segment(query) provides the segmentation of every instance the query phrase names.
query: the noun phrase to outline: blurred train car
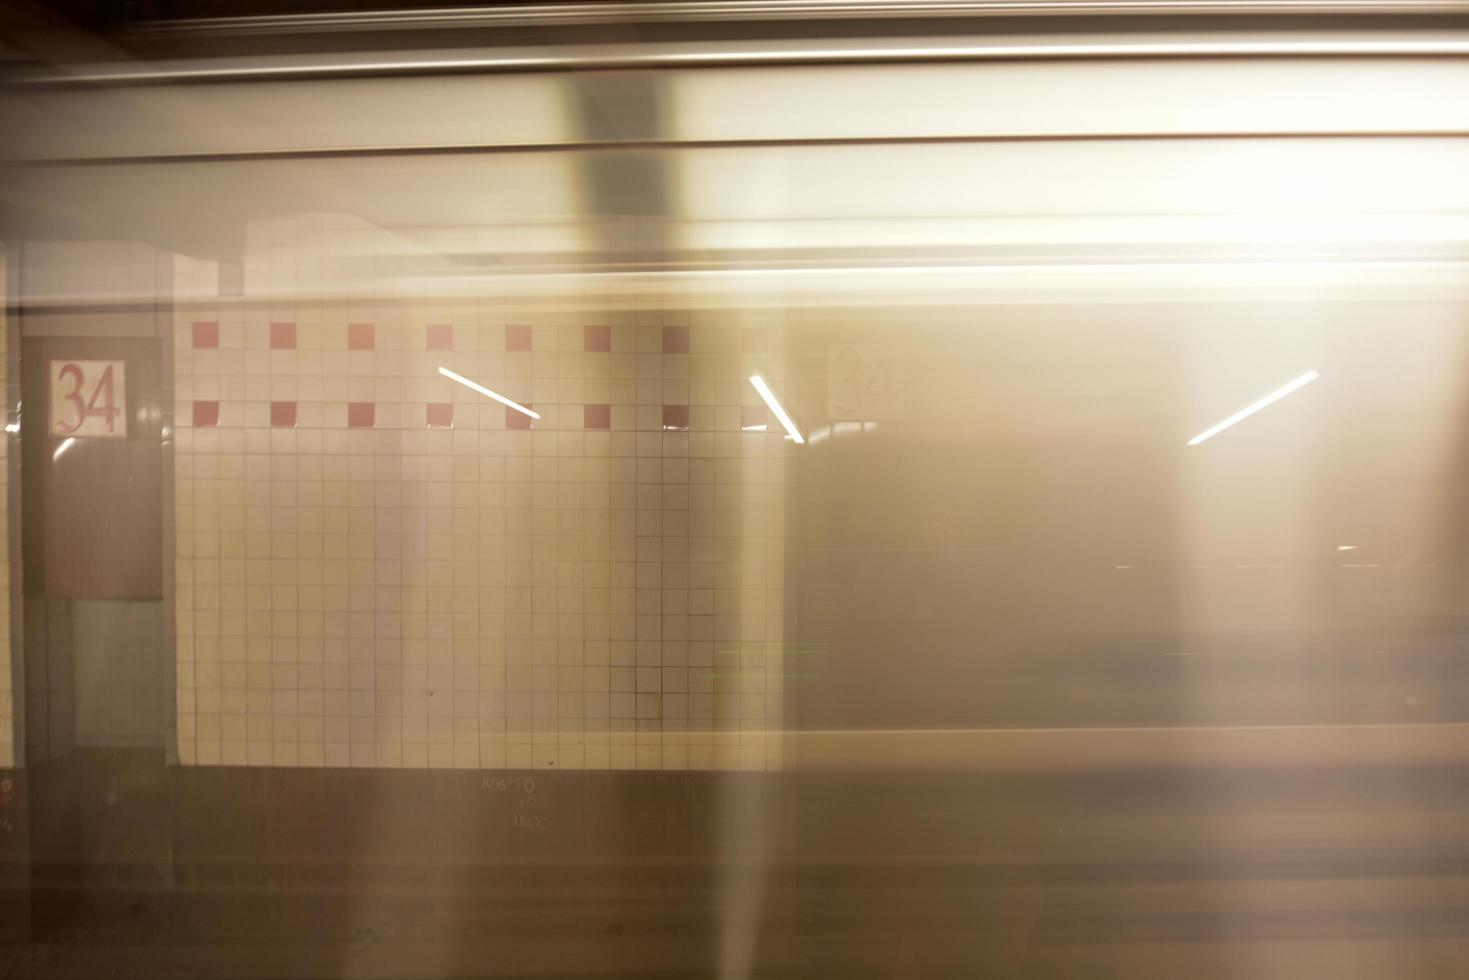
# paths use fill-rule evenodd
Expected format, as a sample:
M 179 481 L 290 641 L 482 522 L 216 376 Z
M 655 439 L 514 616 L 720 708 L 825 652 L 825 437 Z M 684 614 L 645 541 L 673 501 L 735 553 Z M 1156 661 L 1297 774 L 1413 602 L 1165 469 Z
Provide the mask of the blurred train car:
M 749 2 L 586 3 L 440 9 L 167 5 L 90 20 L 65 6 L 18 8 L 0 25 L 0 226 L 5 252 L 9 579 L 3 904 L 18 976 L 157 975 L 1281 976 L 1450 977 L 1469 952 L 1469 628 L 1469 11 L 1460 3 Z

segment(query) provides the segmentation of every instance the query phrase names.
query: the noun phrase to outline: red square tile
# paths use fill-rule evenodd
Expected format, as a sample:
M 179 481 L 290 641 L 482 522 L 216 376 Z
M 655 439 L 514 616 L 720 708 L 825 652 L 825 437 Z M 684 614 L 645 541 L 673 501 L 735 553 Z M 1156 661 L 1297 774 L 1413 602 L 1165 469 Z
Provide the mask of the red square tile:
M 275 349 L 295 349 L 297 345 L 297 325 L 292 322 L 273 322 L 270 326 L 270 348 Z
M 274 427 L 294 427 L 297 423 L 297 403 L 293 401 L 272 401 L 270 407 L 270 424 Z
M 369 428 L 374 426 L 375 418 L 375 403 L 367 402 L 348 403 L 348 426 L 354 428 Z
M 610 352 L 611 340 L 611 334 L 610 325 L 589 325 L 584 327 L 584 351 L 589 352 Z
M 766 329 L 762 327 L 752 327 L 741 330 L 741 348 L 743 354 L 758 354 L 766 352 L 768 342 Z
M 530 351 L 532 347 L 532 331 L 530 325 L 508 325 L 505 329 L 505 350 L 510 351 Z
M 426 425 L 430 428 L 453 428 L 453 405 L 449 403 L 431 403 L 426 406 Z
M 375 329 L 373 323 L 350 323 L 348 327 L 348 341 L 347 345 L 349 350 L 370 350 L 375 348 Z
M 505 407 L 505 428 L 512 430 L 529 430 L 533 420 L 528 416 L 514 409 Z M 527 403 L 526 408 L 534 408 Z
M 687 327 L 664 327 L 663 332 L 663 353 L 689 353 L 689 333 Z
M 451 324 L 444 324 L 428 324 L 426 330 L 426 350 L 453 350 L 453 328 Z
M 220 405 L 218 401 L 199 401 L 195 400 L 192 407 L 192 419 L 194 428 L 218 426 L 219 422 Z
M 212 321 L 197 321 L 192 324 L 192 347 L 196 349 L 219 348 L 219 323 Z
M 584 429 L 591 430 L 610 430 L 610 404 L 589 404 L 584 406 Z
M 689 426 L 689 405 L 664 405 L 662 411 L 662 427 L 666 430 L 687 430 Z
M 741 406 L 741 424 L 742 430 L 750 430 L 768 426 L 768 415 L 765 406 Z

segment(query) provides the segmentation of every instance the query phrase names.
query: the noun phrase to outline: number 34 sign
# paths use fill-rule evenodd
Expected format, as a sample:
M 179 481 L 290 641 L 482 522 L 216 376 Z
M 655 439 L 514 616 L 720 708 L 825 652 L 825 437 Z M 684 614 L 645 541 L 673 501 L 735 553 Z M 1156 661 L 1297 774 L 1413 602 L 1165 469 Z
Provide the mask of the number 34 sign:
M 128 417 L 126 399 L 126 364 L 119 360 L 51 360 L 50 365 L 50 435 L 54 437 L 126 437 Z

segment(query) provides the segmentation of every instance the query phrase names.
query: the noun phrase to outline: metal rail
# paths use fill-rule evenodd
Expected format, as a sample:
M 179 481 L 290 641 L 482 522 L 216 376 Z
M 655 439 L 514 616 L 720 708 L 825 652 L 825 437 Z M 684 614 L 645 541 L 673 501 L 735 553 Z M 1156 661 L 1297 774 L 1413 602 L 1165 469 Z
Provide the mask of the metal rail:
M 663 151 L 793 147 L 1102 142 L 1167 142 L 1257 140 L 1354 140 L 1358 139 L 1469 140 L 1469 130 L 1304 130 L 1300 131 L 1223 131 L 1060 133 L 985 135 L 847 136 L 800 138 L 592 140 L 553 142 L 442 144 L 391 146 L 331 147 L 86 156 L 64 156 L 0 159 L 0 167 L 21 168 L 132 166 L 284 161 L 326 159 L 413 157 L 646 150 Z
M 1465 0 L 1279 0 L 708 0 L 658 0 L 624 3 L 542 3 L 478 8 L 462 7 L 245 16 L 145 22 L 128 29 L 128 35 L 146 37 L 191 37 L 483 28 L 512 28 L 665 22 L 686 23 L 813 20 L 914 19 L 1144 15 L 1382 15 L 1467 13 L 1469 5 Z
M 68 70 L 12 74 L 7 82 L 14 85 L 65 86 L 237 82 L 323 78 L 615 70 L 675 70 L 735 67 L 899 63 L 1030 62 L 1226 59 L 1308 59 L 1469 58 L 1469 32 L 1438 32 L 1434 34 L 1296 37 L 1260 34 L 1219 36 L 1205 40 L 1189 35 L 1069 40 L 1041 37 L 1016 37 L 978 43 L 972 41 L 871 39 L 834 42 L 737 42 L 531 48 L 434 52 L 403 52 L 370 55 L 180 60 L 169 62 L 76 66 Z

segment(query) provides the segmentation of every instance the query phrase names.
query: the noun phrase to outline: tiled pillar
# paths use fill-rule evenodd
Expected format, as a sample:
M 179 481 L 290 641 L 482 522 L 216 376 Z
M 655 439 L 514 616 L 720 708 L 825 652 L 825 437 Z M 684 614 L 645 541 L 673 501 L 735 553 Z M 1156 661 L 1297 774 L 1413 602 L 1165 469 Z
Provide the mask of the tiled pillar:
M 10 489 L 9 454 L 11 434 L 7 431 L 0 439 L 0 500 L 5 501 L 7 510 L 5 519 L 0 521 L 0 610 L 4 615 L 5 628 L 0 631 L 0 768 L 13 767 L 18 760 L 16 745 L 19 734 L 17 729 L 16 692 L 17 688 L 11 656 L 13 596 L 10 574 L 10 511 L 12 507 Z M 9 365 L 9 334 L 8 311 L 10 305 L 7 252 L 0 245 L 0 391 L 12 394 L 6 382 Z M 14 403 L 14 398 L 8 396 L 7 405 Z M 9 423 L 10 415 L 8 408 L 4 414 Z

